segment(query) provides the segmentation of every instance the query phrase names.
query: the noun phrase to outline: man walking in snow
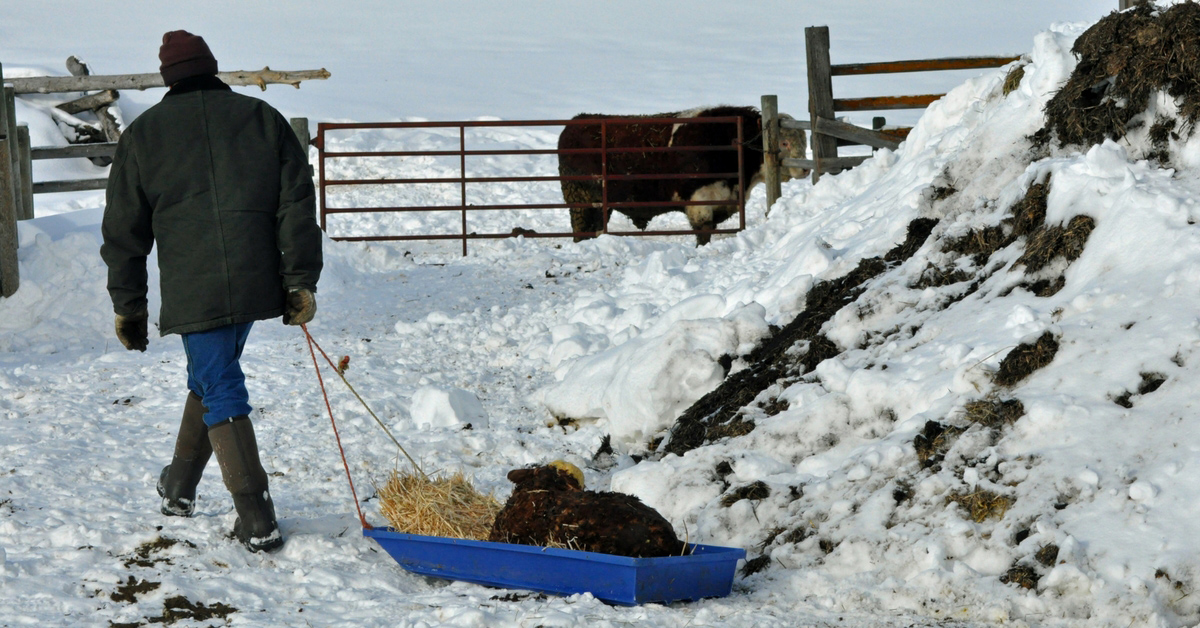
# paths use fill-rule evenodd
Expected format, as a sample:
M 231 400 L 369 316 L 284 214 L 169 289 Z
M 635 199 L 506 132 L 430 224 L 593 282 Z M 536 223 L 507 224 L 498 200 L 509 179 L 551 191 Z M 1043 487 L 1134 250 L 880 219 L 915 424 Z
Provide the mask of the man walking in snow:
M 283 544 L 249 415 L 251 408 L 239 360 L 253 322 L 282 316 L 285 323 L 298 326 L 311 320 L 316 310 L 314 293 L 322 266 L 321 237 L 315 218 L 314 192 L 306 152 L 281 114 L 263 101 L 235 93 L 217 77 L 217 62 L 203 39 L 183 30 L 163 35 L 160 71 L 169 90 L 163 100 L 136 118 L 120 138 L 108 182 L 101 254 L 108 267 L 108 287 L 116 315 L 116 335 L 127 349 L 145 351 L 148 342 L 147 277 L 146 257 L 156 243 L 162 303 L 158 323 L 160 335 L 180 333 L 187 357 L 188 395 L 171 463 L 162 470 L 158 483 L 163 515 L 190 516 L 193 512 L 196 487 L 214 451 L 238 516 L 233 532 L 251 551 L 274 550 Z

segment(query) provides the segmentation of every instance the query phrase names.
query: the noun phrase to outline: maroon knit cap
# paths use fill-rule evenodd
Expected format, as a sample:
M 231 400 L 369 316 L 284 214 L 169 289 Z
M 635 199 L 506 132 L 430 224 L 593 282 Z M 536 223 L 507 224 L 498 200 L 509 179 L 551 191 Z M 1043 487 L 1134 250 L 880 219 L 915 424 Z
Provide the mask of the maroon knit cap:
M 209 74 L 215 75 L 218 71 L 217 62 L 203 38 L 183 30 L 165 32 L 159 54 L 161 63 L 160 72 L 167 87 L 179 81 L 193 76 Z

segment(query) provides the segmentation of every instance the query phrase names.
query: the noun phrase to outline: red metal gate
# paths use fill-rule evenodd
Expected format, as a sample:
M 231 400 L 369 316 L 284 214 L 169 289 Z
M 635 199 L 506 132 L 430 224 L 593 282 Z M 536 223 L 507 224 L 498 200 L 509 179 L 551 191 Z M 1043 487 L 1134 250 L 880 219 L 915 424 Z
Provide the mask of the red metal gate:
M 468 229 L 468 212 L 544 209 L 563 209 L 594 206 L 580 203 L 467 204 L 467 185 L 476 184 L 600 180 L 604 194 L 600 206 L 603 224 L 607 225 L 610 212 L 615 209 L 641 207 L 674 207 L 690 205 L 730 205 L 727 201 L 676 201 L 670 200 L 615 202 L 608 199 L 608 182 L 647 179 L 738 178 L 737 201 L 739 221 L 737 228 L 705 230 L 713 234 L 735 233 L 745 228 L 745 191 L 742 118 L 733 116 L 701 118 L 614 118 L 570 120 L 357 123 L 319 123 L 315 143 L 319 151 L 320 226 L 327 231 L 327 217 L 340 214 L 404 212 L 460 212 L 461 232 L 456 234 L 422 234 L 418 233 L 360 236 L 330 236 L 336 240 L 363 241 L 397 240 L 461 240 L 463 255 L 467 254 L 467 240 L 505 238 L 519 235 L 538 238 L 592 236 L 601 233 L 616 235 L 683 235 L 700 233 L 694 230 L 572 232 L 535 232 L 518 228 L 509 233 L 478 233 Z M 600 125 L 602 144 L 599 148 L 567 149 L 527 149 L 467 150 L 466 129 L 486 127 L 543 127 L 569 125 Z M 737 140 L 732 145 L 720 146 L 609 147 L 606 140 L 608 124 L 677 124 L 684 121 L 691 123 L 736 124 Z M 602 174 L 574 176 L 547 175 L 467 177 L 467 158 L 482 156 L 558 155 L 567 153 L 599 153 L 602 161 Z M 737 151 L 738 173 L 690 173 L 610 174 L 608 155 L 615 153 L 650 153 L 668 151 Z M 327 151 L 327 132 L 382 129 L 457 129 L 459 142 L 457 150 L 392 151 L 386 150 Z M 442 205 L 394 205 L 378 207 L 329 207 L 328 188 L 340 186 L 447 184 L 459 185 L 459 203 Z M 348 179 L 330 178 L 327 168 L 329 160 L 353 158 L 406 158 L 411 157 L 458 157 L 458 177 Z

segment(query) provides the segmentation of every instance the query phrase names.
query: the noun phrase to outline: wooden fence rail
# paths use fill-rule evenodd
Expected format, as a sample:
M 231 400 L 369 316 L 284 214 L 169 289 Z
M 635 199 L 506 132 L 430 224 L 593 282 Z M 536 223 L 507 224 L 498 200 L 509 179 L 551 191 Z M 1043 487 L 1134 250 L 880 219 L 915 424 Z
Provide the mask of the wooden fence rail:
M 29 213 L 28 218 L 32 218 L 32 194 L 87 191 L 105 189 L 107 182 L 107 177 L 88 179 L 32 182 L 31 177 L 25 177 L 26 172 L 31 174 L 32 161 L 49 159 L 111 157 L 115 154 L 117 143 L 111 142 L 45 147 L 29 147 L 27 126 L 24 133 L 25 139 L 20 152 L 20 160 L 22 164 L 22 178 L 29 180 L 24 182 L 21 190 L 27 190 Z M 307 118 L 291 118 L 290 122 L 303 147 L 311 144 Z
M 985 69 L 997 67 L 994 62 L 1002 57 L 958 57 L 956 58 L 947 58 L 852 64 L 841 64 L 831 66 L 831 76 L 839 76 L 899 73 L 975 69 Z M 1020 57 L 1011 57 L 1009 61 L 1015 60 Z
M 141 90 L 165 86 L 160 73 L 146 73 L 145 74 L 56 76 L 5 79 L 5 83 L 12 84 L 17 93 L 47 93 L 134 89 Z M 263 89 L 269 84 L 288 84 L 298 88 L 301 81 L 328 79 L 331 75 L 326 69 L 294 71 L 276 71 L 266 68 L 255 71 L 239 71 L 218 73 L 217 77 L 230 86 L 244 86 L 255 85 Z
M 112 157 L 115 153 L 117 142 L 108 142 L 104 143 L 79 144 L 64 146 L 42 147 L 33 147 L 30 151 L 30 160 L 37 160 L 67 158 Z
M 816 172 L 818 165 L 816 159 L 781 158 L 779 147 L 779 129 L 796 129 L 811 132 L 814 143 L 818 134 L 833 139 L 834 145 L 864 145 L 876 148 L 897 149 L 903 138 L 895 134 L 861 127 L 830 119 L 817 119 L 815 125 L 810 121 L 779 117 L 777 95 L 763 95 L 762 99 L 763 127 L 763 148 L 766 165 L 766 190 L 768 210 L 781 196 L 781 168 L 800 168 Z M 819 165 L 826 170 L 844 170 L 861 164 L 869 156 L 827 157 Z
M 110 158 L 114 155 L 117 142 L 106 142 L 105 143 L 81 144 L 58 147 L 37 147 L 28 149 L 28 153 L 23 155 L 23 160 L 31 166 L 34 160 L 73 158 L 85 158 L 106 157 Z M 89 179 L 30 182 L 31 194 L 36 194 L 83 191 L 104 189 L 107 184 L 107 177 Z
M 809 112 L 812 130 L 812 160 L 790 160 L 794 167 L 811 167 L 814 184 L 825 173 L 837 172 L 862 162 L 866 157 L 838 157 L 838 139 L 879 148 L 895 149 L 906 133 L 892 134 L 865 129 L 836 121 L 837 111 L 863 111 L 923 109 L 945 94 L 930 94 L 837 99 L 833 97 L 832 76 L 863 75 L 996 68 L 1019 60 L 1020 56 L 964 57 L 832 65 L 830 61 L 830 43 L 828 26 L 805 28 L 809 97 Z M 769 203 L 774 201 L 768 196 Z

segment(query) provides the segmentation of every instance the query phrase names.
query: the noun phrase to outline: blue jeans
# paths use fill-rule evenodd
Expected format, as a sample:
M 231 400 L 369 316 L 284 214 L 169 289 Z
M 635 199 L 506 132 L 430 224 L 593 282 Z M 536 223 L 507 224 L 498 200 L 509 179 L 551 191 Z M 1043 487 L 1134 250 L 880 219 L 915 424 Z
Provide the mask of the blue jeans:
M 187 359 L 188 389 L 201 398 L 207 411 L 202 420 L 210 427 L 236 416 L 249 414 L 252 409 L 248 402 L 248 392 L 245 385 L 245 378 L 239 362 L 252 323 L 241 323 L 199 332 L 181 334 Z

